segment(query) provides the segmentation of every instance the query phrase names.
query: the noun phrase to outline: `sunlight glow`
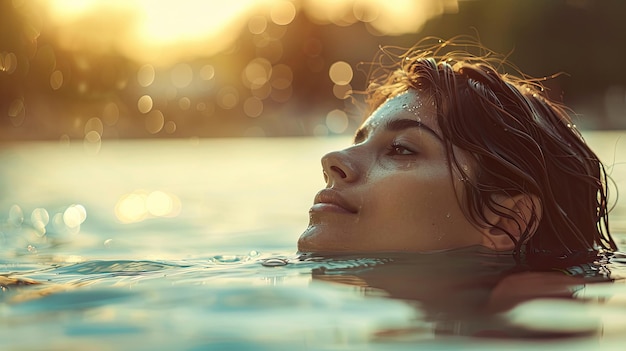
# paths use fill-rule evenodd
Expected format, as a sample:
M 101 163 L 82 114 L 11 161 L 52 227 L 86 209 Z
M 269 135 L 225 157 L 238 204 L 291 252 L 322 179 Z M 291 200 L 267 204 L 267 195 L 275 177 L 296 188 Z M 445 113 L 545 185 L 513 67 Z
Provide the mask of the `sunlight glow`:
M 246 27 L 248 16 L 261 5 L 275 1 L 235 0 L 222 1 L 218 0 L 156 0 L 41 0 L 40 4 L 49 8 L 49 17 L 56 25 L 61 44 L 70 49 L 89 49 L 95 52 L 114 50 L 140 62 L 156 62 L 163 64 L 169 64 L 182 57 L 214 54 L 228 48 L 236 39 L 241 29 Z M 211 45 L 198 45 L 202 41 Z
M 135 3 L 143 14 L 143 18 L 140 31 L 141 36 L 153 42 L 174 42 L 180 40 L 191 40 L 203 38 L 209 35 L 216 36 L 229 29 L 233 22 L 246 14 L 256 1 L 252 0 L 230 0 L 226 1 L 216 0 L 212 1 L 194 0 L 160 1 L 146 0 L 136 0 Z
M 93 8 L 98 6 L 100 2 L 101 3 L 106 2 L 101 0 L 52 0 L 54 1 L 49 1 L 50 5 L 51 14 L 55 17 L 61 17 L 69 21 L 74 20 L 89 11 L 93 10 Z
M 415 32 L 429 19 L 435 16 L 458 11 L 458 0 L 399 0 L 395 1 L 379 0 L 303 0 L 299 1 L 281 0 L 106 0 L 38 0 L 40 5 L 48 9 L 48 15 L 61 45 L 70 50 L 89 50 L 96 53 L 111 52 L 124 55 L 136 61 L 160 66 L 170 65 L 183 58 L 212 55 L 231 48 L 244 29 L 256 34 L 262 39 L 270 21 L 279 26 L 284 27 L 292 23 L 300 11 L 316 23 L 346 26 L 362 21 L 372 33 L 378 35 L 394 35 Z M 4 57 L 0 68 L 13 67 L 13 59 Z M 280 43 L 272 40 L 272 46 Z M 57 76 L 53 84 L 59 84 Z
M 348 26 L 359 21 L 366 23 L 368 30 L 374 35 L 398 35 L 417 31 L 430 19 L 441 14 L 458 12 L 458 0 L 396 0 L 392 1 L 378 0 L 303 0 L 307 13 L 313 21 L 323 24 L 330 23 L 340 26 Z

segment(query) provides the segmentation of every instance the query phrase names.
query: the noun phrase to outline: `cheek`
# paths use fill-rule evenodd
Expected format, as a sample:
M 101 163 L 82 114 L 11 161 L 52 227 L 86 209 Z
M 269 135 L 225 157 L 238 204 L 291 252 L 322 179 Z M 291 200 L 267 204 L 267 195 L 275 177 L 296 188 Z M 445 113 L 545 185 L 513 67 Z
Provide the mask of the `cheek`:
M 452 178 L 457 195 L 461 200 L 465 195 L 465 189 L 467 181 L 476 180 L 480 163 L 470 154 L 455 147 L 454 156 L 458 163 L 460 169 L 458 169 L 453 165 Z
M 468 226 L 458 203 L 449 175 L 445 175 L 445 180 L 431 181 L 426 181 L 411 187 L 389 187 L 390 191 L 380 195 L 377 202 L 373 197 L 375 206 L 369 208 L 373 211 L 363 215 L 370 219 L 361 223 L 363 233 L 370 233 L 374 235 L 367 242 L 386 248 L 413 251 L 424 251 L 446 249 L 461 246 L 460 242 L 464 242 L 465 238 L 457 235 L 468 235 Z M 381 237 L 379 233 L 390 233 Z
M 456 194 L 447 167 L 439 167 L 434 169 L 422 169 L 419 174 L 415 176 L 415 170 L 380 181 L 372 190 L 378 194 L 372 197 L 373 207 L 377 214 L 397 218 L 401 221 L 413 225 L 417 222 L 423 225 L 432 224 L 452 213 L 460 210 Z

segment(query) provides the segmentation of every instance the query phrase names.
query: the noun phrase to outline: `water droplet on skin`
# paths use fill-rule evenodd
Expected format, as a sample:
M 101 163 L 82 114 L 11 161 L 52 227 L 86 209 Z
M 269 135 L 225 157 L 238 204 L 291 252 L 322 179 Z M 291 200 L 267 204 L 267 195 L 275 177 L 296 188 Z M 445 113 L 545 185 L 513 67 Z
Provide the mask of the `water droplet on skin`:
M 402 105 L 402 108 L 406 109 L 408 107 L 408 103 L 407 105 L 406 103 Z
M 451 218 L 451 214 L 449 213 L 447 213 L 446 216 L 447 219 L 450 219 Z
M 270 258 L 268 259 L 263 261 L 262 264 L 263 266 L 268 267 L 273 267 L 284 266 L 288 264 L 288 260 L 279 258 Z

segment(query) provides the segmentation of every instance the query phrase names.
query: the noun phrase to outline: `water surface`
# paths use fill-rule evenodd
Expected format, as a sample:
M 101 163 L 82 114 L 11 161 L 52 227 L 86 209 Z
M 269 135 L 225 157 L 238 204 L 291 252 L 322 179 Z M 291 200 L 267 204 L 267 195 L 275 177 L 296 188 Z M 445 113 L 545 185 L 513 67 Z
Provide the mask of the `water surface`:
M 315 192 L 324 186 L 319 159 L 325 152 L 348 145 L 348 137 L 316 139 L 205 139 L 154 141 L 106 141 L 99 145 L 40 143 L 2 145 L 0 156 L 0 274 L 6 279 L 0 282 L 0 333 L 4 349 L 45 349 L 138 350 L 169 349 L 190 350 L 213 349 L 261 350 L 324 349 L 482 349 L 619 349 L 626 340 L 626 287 L 622 280 L 626 272 L 626 259 L 621 254 L 564 272 L 516 272 L 510 259 L 471 249 L 448 254 L 368 257 L 296 257 L 295 242 L 307 223 L 307 212 Z M 587 139 L 609 166 L 615 188 L 626 189 L 626 132 L 588 132 Z M 626 203 L 623 196 L 616 203 L 610 222 L 620 246 L 626 245 Z

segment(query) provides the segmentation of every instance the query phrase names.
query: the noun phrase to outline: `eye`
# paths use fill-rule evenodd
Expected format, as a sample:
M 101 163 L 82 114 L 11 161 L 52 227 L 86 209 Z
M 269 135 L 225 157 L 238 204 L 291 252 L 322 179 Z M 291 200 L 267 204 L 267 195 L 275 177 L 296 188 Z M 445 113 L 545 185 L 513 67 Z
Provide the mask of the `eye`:
M 403 156 L 410 155 L 414 155 L 418 153 L 401 144 L 397 143 L 394 142 L 389 148 L 389 152 L 388 154 L 393 156 L 398 155 Z

